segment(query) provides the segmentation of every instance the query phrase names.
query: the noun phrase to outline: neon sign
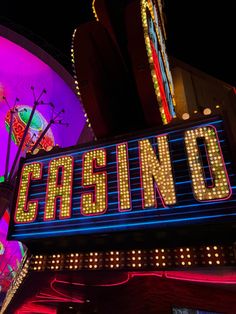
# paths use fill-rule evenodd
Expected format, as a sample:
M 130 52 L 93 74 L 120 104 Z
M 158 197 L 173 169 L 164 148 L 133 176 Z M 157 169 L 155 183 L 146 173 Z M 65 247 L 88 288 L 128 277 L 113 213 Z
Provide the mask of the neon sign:
M 180 225 L 184 223 L 200 223 L 205 220 L 214 221 L 231 219 L 236 213 L 234 190 L 234 184 L 235 176 L 232 171 L 232 166 L 223 129 L 223 121 L 217 117 L 200 123 L 193 123 L 184 128 L 180 127 L 164 128 L 165 133 L 156 130 L 148 134 L 110 143 L 79 147 L 61 151 L 57 153 L 31 157 L 23 161 L 19 176 L 18 188 L 15 197 L 10 233 L 10 238 L 19 240 L 69 235 L 89 234 L 149 228 L 156 228 L 163 225 Z
M 165 45 L 165 41 L 163 37 L 163 32 L 164 28 L 160 26 L 162 23 L 162 13 L 160 9 L 161 4 L 154 0 L 141 0 L 141 7 L 142 21 L 144 32 L 145 41 L 148 58 L 150 66 L 152 79 L 155 91 L 159 105 L 160 111 L 162 118 L 163 124 L 167 124 L 176 116 L 174 106 L 174 91 L 171 73 L 169 68 L 169 64 L 166 52 Z

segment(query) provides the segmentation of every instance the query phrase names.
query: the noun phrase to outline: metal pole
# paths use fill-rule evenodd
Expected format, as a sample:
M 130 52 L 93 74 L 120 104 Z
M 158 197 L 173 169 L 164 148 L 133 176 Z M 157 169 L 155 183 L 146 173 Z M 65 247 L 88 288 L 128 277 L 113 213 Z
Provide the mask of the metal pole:
M 14 113 L 14 109 L 11 109 L 10 112 L 10 126 L 8 138 L 7 151 L 6 157 L 5 168 L 4 181 L 7 181 L 9 164 L 11 148 L 11 140 L 13 124 L 13 118 L 15 111 Z
M 10 181 L 12 177 L 18 160 L 23 146 L 24 142 L 30 126 L 31 122 L 33 118 L 34 113 L 38 104 L 38 100 L 37 99 L 34 103 L 33 109 L 32 109 L 30 117 L 28 122 L 24 131 L 24 133 L 19 146 L 14 160 L 13 162 L 9 176 L 9 181 Z
M 64 113 L 64 109 L 61 110 L 61 111 L 52 118 L 42 133 L 34 145 L 32 149 L 32 154 L 33 152 L 37 147 L 41 141 L 42 139 L 49 129 L 51 125 L 55 123 L 55 120 L 59 117 L 61 113 Z
M 37 147 L 43 138 L 45 134 L 46 134 L 50 127 L 54 122 L 54 120 L 51 120 L 48 124 L 44 130 L 41 134 L 40 137 L 39 137 L 34 145 L 31 150 L 32 152 L 33 154 L 33 152 Z

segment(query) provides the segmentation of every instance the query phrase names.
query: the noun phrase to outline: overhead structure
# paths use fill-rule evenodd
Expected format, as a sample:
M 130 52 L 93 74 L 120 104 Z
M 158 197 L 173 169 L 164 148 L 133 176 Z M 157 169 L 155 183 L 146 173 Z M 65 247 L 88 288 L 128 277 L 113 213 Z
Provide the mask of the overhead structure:
M 95 134 L 99 138 L 126 132 L 170 123 L 175 116 L 175 106 L 173 85 L 165 47 L 165 32 L 161 2 L 156 0 L 138 1 L 123 1 L 119 2 L 103 0 L 97 0 L 92 2 L 96 20 L 78 27 L 74 33 L 72 47 L 72 60 L 77 78 L 76 79 L 77 87 L 80 92 L 90 122 Z

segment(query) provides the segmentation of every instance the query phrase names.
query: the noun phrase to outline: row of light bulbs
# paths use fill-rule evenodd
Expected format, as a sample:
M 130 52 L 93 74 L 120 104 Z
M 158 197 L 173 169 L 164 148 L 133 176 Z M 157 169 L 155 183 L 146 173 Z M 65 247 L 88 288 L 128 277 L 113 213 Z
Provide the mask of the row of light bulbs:
M 169 249 L 138 250 L 122 251 L 95 252 L 58 254 L 41 256 L 37 255 L 32 257 L 30 264 L 30 269 L 34 271 L 53 270 L 51 271 L 68 270 L 107 270 L 111 269 L 124 270 L 135 270 L 137 269 L 156 270 L 165 268 L 210 266 L 229 265 L 235 265 L 235 260 L 234 251 L 232 246 L 227 247 L 214 245 L 214 246 L 193 247 Z

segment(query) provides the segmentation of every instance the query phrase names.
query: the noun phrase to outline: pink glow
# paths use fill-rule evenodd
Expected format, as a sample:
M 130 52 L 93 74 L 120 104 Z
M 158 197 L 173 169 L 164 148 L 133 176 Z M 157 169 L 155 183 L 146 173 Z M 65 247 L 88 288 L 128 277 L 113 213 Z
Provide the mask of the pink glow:
M 15 314 L 38 313 L 47 314 L 54 314 L 56 313 L 53 307 L 53 304 L 66 302 L 83 304 L 86 301 L 81 297 L 76 297 L 76 293 L 72 293 L 68 290 L 69 286 L 73 287 L 84 287 L 88 284 L 79 281 L 73 282 L 66 280 L 61 280 L 54 278 L 50 283 L 50 290 L 46 289 L 45 292 L 39 292 L 38 294 L 23 305 L 21 307 Z M 218 273 L 213 274 L 200 272 L 188 271 L 172 271 L 150 272 L 131 272 L 123 273 L 124 279 L 115 280 L 111 283 L 91 283 L 90 281 L 89 287 L 109 287 L 120 286 L 126 284 L 131 280 L 136 277 L 156 277 L 166 279 L 182 281 L 203 283 L 212 284 L 227 284 L 236 285 L 236 275 L 234 271 L 225 273 L 221 270 L 221 273 L 218 269 Z M 46 306 L 46 304 L 51 304 L 51 307 Z M 81 279 L 81 281 L 85 279 Z M 68 293 L 64 292 L 68 291 Z
M 84 301 L 80 299 L 73 297 L 67 295 L 61 292 L 60 292 L 54 287 L 54 283 L 55 283 L 59 282 L 55 279 L 53 279 L 50 284 L 51 289 L 57 294 L 60 296 L 58 298 L 64 299 L 64 301 L 67 300 L 65 301 L 69 302 L 84 303 Z
M 204 283 L 219 284 L 227 284 L 236 285 L 236 273 L 234 271 L 225 273 L 222 271 L 218 273 L 213 274 L 201 272 L 187 271 L 161 271 L 157 272 L 129 272 L 125 274 L 125 278 L 112 283 L 98 283 L 90 284 L 90 286 L 105 287 L 111 287 L 126 284 L 131 280 L 136 277 L 158 277 L 183 281 L 196 282 Z M 85 282 L 72 282 L 58 279 L 54 278 L 50 285 L 52 289 L 58 293 L 58 292 L 54 287 L 55 284 L 69 285 L 76 286 L 86 286 Z
M 43 305 L 35 305 L 32 301 L 28 301 L 19 309 L 14 313 L 17 314 L 30 314 L 34 313 L 47 314 L 56 314 L 57 312 L 57 310 L 47 306 Z
M 161 272 L 154 272 L 148 273 L 150 272 L 138 273 L 129 273 L 132 279 L 133 277 L 148 276 L 152 276 L 161 277 L 165 278 L 178 280 L 182 281 L 197 282 L 205 283 L 218 284 L 230 284 L 235 285 L 236 283 L 236 276 L 235 272 L 224 274 L 226 273 L 214 274 L 204 274 L 203 272 L 185 271 L 165 271 Z
M 1 286 L 0 292 L 6 292 L 7 291 L 16 271 L 17 271 L 20 261 L 21 263 L 22 256 L 21 247 L 18 241 L 7 241 L 6 239 L 9 221 L 9 212 L 8 214 L 7 210 L 0 221 L 0 239 L 1 247 L 4 249 L 1 251 L 0 258 L 0 272 L 1 276 L 0 281 L 0 288 Z
M 0 126 L 0 145 L 1 149 L 0 160 L 0 175 L 4 175 L 4 170 L 7 146 L 8 133 L 5 126 L 5 117 L 9 109 L 6 104 L 2 100 L 2 96 L 6 96 L 10 105 L 13 106 L 16 96 L 20 99 L 19 104 L 33 106 L 33 99 L 32 92 L 30 88 L 34 85 L 36 96 L 40 93 L 44 87 L 48 93 L 42 98 L 46 102 L 53 102 L 56 108 L 56 113 L 65 108 L 65 112 L 62 117 L 64 122 L 69 123 L 69 127 L 54 125 L 51 128 L 55 138 L 55 143 L 63 147 L 74 145 L 76 144 L 85 124 L 85 120 L 81 104 L 71 87 L 62 79 L 64 73 L 58 74 L 52 68 L 37 57 L 25 49 L 7 39 L 0 36 Z M 41 105 L 36 108 L 48 122 L 50 121 L 52 112 L 49 106 Z M 17 146 L 12 142 L 11 150 L 10 167 L 17 149 Z M 40 56 L 42 52 L 39 47 L 38 55 Z
M 125 284 L 129 282 L 129 281 L 132 277 L 131 273 L 127 273 L 126 276 L 127 277 L 123 280 L 118 281 L 113 283 L 105 284 L 90 284 L 90 286 L 108 287 L 117 286 Z M 70 285 L 77 286 L 86 286 L 86 284 L 85 283 L 77 282 L 72 282 L 59 280 L 55 278 L 51 283 L 51 288 L 52 286 L 52 285 L 57 283 L 60 284 Z
M 225 274 L 224 272 L 217 274 L 205 274 L 202 272 L 187 272 L 167 271 L 169 272 L 164 272 L 164 276 L 167 278 L 172 279 L 183 281 L 196 282 L 207 283 L 216 284 L 220 284 L 224 285 L 227 284 L 236 285 L 236 276 L 235 272 L 229 272 Z

